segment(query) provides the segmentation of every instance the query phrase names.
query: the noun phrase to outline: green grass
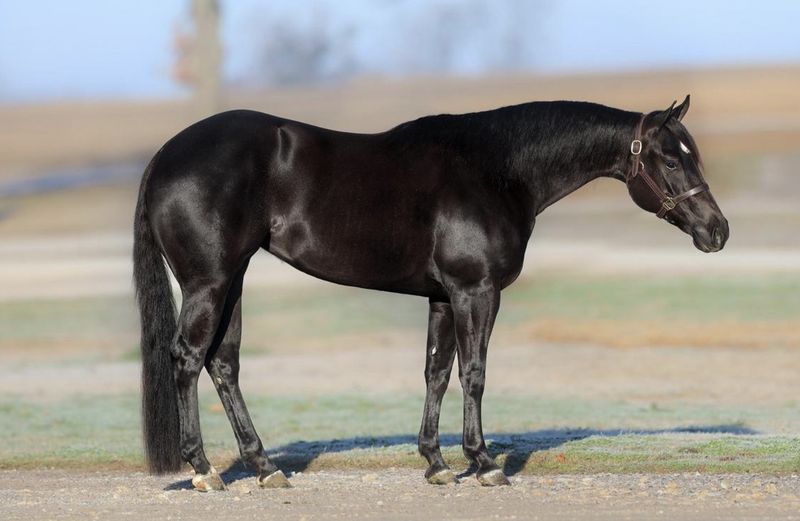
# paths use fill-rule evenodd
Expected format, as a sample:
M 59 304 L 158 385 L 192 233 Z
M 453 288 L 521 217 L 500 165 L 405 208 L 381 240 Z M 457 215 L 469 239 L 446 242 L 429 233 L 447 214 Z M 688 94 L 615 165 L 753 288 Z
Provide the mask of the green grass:
M 795 405 L 754 408 L 729 408 L 690 404 L 672 404 L 668 407 L 627 402 L 589 401 L 574 399 L 545 400 L 533 397 L 488 395 L 485 401 L 484 425 L 492 454 L 512 472 L 540 473 L 559 472 L 657 472 L 693 470 L 715 472 L 797 472 L 800 468 L 800 440 L 786 435 L 761 435 L 758 431 L 768 431 L 777 418 L 788 432 L 798 432 L 800 423 Z M 415 442 L 423 396 L 409 394 L 370 396 L 346 394 L 320 397 L 248 397 L 253 419 L 268 447 L 278 450 L 277 461 L 290 468 L 383 468 L 391 466 L 422 467 L 424 462 L 416 453 Z M 0 401 L 0 468 L 79 467 L 141 468 L 141 457 L 137 395 L 120 395 L 95 398 L 75 398 L 58 402 L 33 403 L 7 397 Z M 206 451 L 220 465 L 233 460 L 237 451 L 231 430 L 215 396 L 202 395 L 201 414 Z M 447 395 L 440 424 L 445 457 L 459 468 L 466 465 L 459 447 L 461 424 L 460 396 Z
M 788 275 L 760 276 L 739 276 L 732 277 L 643 278 L 617 277 L 579 277 L 545 276 L 522 280 L 504 291 L 497 328 L 515 326 L 526 322 L 553 319 L 622 321 L 637 320 L 680 321 L 703 323 L 718 321 L 765 321 L 794 320 L 800 312 L 800 276 Z M 286 298 L 277 294 L 256 293 L 245 297 L 245 316 L 259 332 L 272 334 L 281 339 L 315 336 L 323 337 L 354 332 L 375 332 L 390 329 L 424 328 L 427 310 L 423 299 L 352 289 L 332 287 L 312 293 L 294 292 Z
M 681 470 L 791 472 L 800 470 L 797 439 L 782 434 L 800 432 L 800 415 L 795 404 L 737 408 L 677 403 L 649 404 L 568 399 L 555 400 L 488 393 L 483 421 L 497 459 L 528 472 L 620 472 Z M 793 275 L 692 277 L 683 278 L 573 277 L 548 275 L 520 281 L 505 292 L 497 332 L 550 320 L 562 320 L 576 328 L 585 323 L 591 336 L 593 320 L 627 327 L 633 321 L 661 321 L 672 330 L 684 325 L 743 324 L 748 327 L 792 324 L 800 312 L 800 277 Z M 269 447 L 291 446 L 281 461 L 298 466 L 379 467 L 394 465 L 423 466 L 413 443 L 423 403 L 420 395 L 349 395 L 318 397 L 247 397 L 255 422 Z M 124 395 L 89 398 L 74 397 L 58 402 L 31 402 L 11 396 L 0 397 L 0 467 L 83 466 L 120 466 L 131 468 L 141 465 L 137 396 Z M 294 345 L 396 331 L 424 335 L 427 311 L 425 299 L 331 286 L 320 289 L 248 291 L 245 297 L 244 352 L 262 352 L 275 346 Z M 56 345 L 70 346 L 72 358 L 63 358 L 57 363 L 77 363 L 89 356 L 136 359 L 137 319 L 129 296 L 58 300 L 0 302 L 0 350 L 49 353 Z M 203 396 L 201 408 L 206 448 L 219 461 L 234 458 L 236 449 L 230 427 L 214 396 Z M 446 397 L 442 420 L 446 457 L 463 466 L 458 442 L 461 425 L 460 400 L 452 393 Z M 720 432 L 714 433 L 680 431 L 691 426 Z M 320 446 L 332 446 L 338 450 L 318 451 Z M 750 430 L 779 435 L 753 435 Z
M 488 440 L 489 449 L 498 464 L 509 474 L 671 473 L 684 472 L 793 474 L 800 470 L 800 439 L 787 437 L 768 437 L 748 435 L 725 436 L 709 441 L 711 434 L 664 433 L 660 434 L 594 434 L 581 439 L 564 441 L 551 448 L 536 437 L 508 442 Z M 424 468 L 413 444 L 388 448 L 362 449 L 346 453 L 322 454 L 309 468 L 385 468 L 389 466 Z M 448 446 L 443 449 L 445 459 L 454 469 L 463 469 L 468 465 L 458 446 Z M 287 457 L 286 461 L 290 466 L 297 460 Z
M 800 312 L 800 275 L 742 275 L 737 276 L 638 278 L 616 276 L 591 278 L 542 277 L 524 281 L 504 292 L 503 309 L 507 321 L 520 321 L 532 316 L 543 314 L 560 318 L 610 320 L 675 320 L 696 322 L 729 321 L 795 320 Z
M 800 276 L 792 275 L 663 278 L 583 277 L 548 275 L 522 280 L 505 291 L 496 329 L 500 330 L 552 320 L 565 320 L 578 325 L 584 321 L 629 322 L 633 320 L 694 324 L 731 323 L 766 323 L 794 321 L 800 312 Z M 428 309 L 425 299 L 330 285 L 320 289 L 250 290 L 245 293 L 244 316 L 244 341 L 246 346 L 262 351 L 275 344 L 299 344 L 349 335 L 379 334 L 391 331 L 424 333 Z M 136 358 L 138 325 L 131 296 L 56 300 L 14 301 L 0 302 L 0 349 L 22 347 L 40 349 L 61 345 L 76 350 L 90 349 L 122 358 Z
M 121 334 L 128 336 L 135 332 L 138 325 L 135 308 L 132 297 L 108 297 L 104 296 L 66 299 L 45 299 L 4 301 L 0 302 L 0 329 L 3 333 L 2 338 L 2 345 L 28 344 L 41 344 L 65 342 L 103 342 L 116 338 Z

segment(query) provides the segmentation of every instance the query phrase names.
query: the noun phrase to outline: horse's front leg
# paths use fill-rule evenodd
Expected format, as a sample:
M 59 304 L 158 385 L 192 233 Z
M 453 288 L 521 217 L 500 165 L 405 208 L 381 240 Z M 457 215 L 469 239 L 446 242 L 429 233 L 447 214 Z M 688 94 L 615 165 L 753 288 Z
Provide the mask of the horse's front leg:
M 499 308 L 500 294 L 499 287 L 485 279 L 482 283 L 466 288 L 459 288 L 451 293 L 451 304 L 453 312 L 459 362 L 459 374 L 463 392 L 463 435 L 462 442 L 464 454 L 477 468 L 477 478 L 482 485 L 490 486 L 511 484 L 488 452 L 483 435 L 481 419 L 481 402 L 484 389 L 488 343 L 496 315 Z
M 455 475 L 444 461 L 441 454 L 438 427 L 442 400 L 448 385 L 456 350 L 456 346 L 453 325 L 453 316 L 451 306 L 445 302 L 430 301 L 428 336 L 426 354 L 425 378 L 427 387 L 423 416 L 419 436 L 419 452 L 428 462 L 429 466 L 425 473 L 426 480 L 432 484 L 448 484 L 457 482 Z

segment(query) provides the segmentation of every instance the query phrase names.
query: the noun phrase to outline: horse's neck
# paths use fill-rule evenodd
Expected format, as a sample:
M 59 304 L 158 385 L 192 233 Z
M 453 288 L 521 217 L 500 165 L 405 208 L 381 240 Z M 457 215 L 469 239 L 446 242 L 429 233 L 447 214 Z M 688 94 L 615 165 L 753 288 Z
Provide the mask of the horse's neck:
M 602 113 L 590 123 L 572 114 L 566 117 L 566 122 L 561 128 L 557 124 L 550 128 L 537 128 L 530 134 L 534 138 L 527 142 L 521 141 L 516 150 L 512 151 L 511 163 L 518 171 L 512 174 L 524 182 L 536 215 L 546 208 L 591 181 L 600 177 L 623 179 L 629 160 L 630 144 L 637 115 L 621 111 L 607 113 Z M 603 116 L 609 120 L 604 122 Z

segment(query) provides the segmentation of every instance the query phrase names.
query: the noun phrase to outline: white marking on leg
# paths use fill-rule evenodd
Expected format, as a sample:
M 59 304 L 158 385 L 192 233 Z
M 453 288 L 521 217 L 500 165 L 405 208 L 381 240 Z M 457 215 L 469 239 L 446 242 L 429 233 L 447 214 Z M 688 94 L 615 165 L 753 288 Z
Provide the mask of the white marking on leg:
M 293 488 L 291 484 L 288 480 L 283 472 L 279 470 L 277 470 L 269 475 L 263 478 L 257 478 L 257 482 L 261 488 Z
M 435 345 L 434 345 L 431 350 L 431 354 L 432 356 L 436 354 L 437 350 L 437 346 Z
M 215 468 L 211 466 L 210 471 L 206 474 L 201 474 L 195 473 L 191 481 L 193 486 L 199 491 L 206 492 L 213 490 L 225 490 L 226 486 L 225 485 Z

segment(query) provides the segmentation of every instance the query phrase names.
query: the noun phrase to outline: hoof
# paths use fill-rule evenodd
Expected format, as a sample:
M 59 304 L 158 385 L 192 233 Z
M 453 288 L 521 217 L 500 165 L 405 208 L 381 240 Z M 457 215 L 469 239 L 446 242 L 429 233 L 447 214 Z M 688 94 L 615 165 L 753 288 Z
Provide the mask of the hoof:
M 222 479 L 214 467 L 212 467 L 208 474 L 196 474 L 192 479 L 192 484 L 196 490 L 203 492 L 216 491 L 222 491 L 227 489 Z
M 458 480 L 453 472 L 449 468 L 445 468 L 434 473 L 429 476 L 426 476 L 428 483 L 436 485 L 442 485 L 457 484 Z
M 258 485 L 263 488 L 292 488 L 292 485 L 281 470 L 277 470 L 274 472 L 264 477 L 258 477 Z
M 481 485 L 486 486 L 497 486 L 510 485 L 509 481 L 503 472 L 499 469 L 495 469 L 484 472 L 477 474 L 477 478 Z

